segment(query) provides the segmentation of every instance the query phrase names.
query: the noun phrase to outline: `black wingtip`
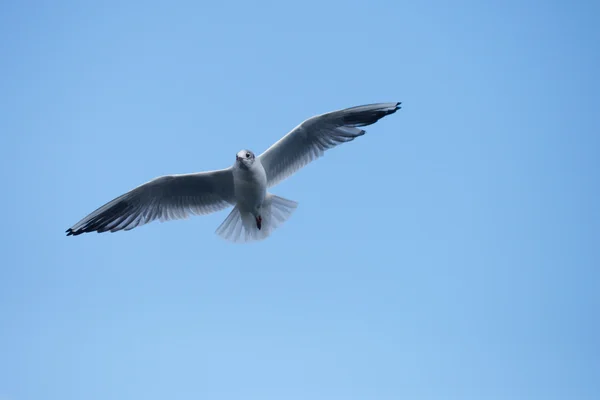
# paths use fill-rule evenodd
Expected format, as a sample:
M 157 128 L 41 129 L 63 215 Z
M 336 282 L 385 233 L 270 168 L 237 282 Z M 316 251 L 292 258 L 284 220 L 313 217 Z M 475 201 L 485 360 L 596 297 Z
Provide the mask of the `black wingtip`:
M 385 116 L 393 114 L 400 109 L 401 109 L 401 106 L 402 102 L 396 102 L 394 108 L 388 108 L 384 115 Z
M 367 126 L 375 123 L 383 117 L 393 114 L 400 108 L 401 102 L 389 102 L 387 103 L 380 103 L 355 107 L 344 110 L 346 114 L 343 119 L 343 123 L 350 126 L 357 127 Z
M 80 229 L 79 231 L 75 231 L 71 228 L 70 228 L 65 231 L 66 232 L 66 236 L 77 236 L 85 232 L 82 231 Z
M 402 108 L 401 107 L 402 102 L 396 102 L 394 107 L 392 108 L 388 108 L 385 115 L 389 115 L 394 113 L 398 110 Z

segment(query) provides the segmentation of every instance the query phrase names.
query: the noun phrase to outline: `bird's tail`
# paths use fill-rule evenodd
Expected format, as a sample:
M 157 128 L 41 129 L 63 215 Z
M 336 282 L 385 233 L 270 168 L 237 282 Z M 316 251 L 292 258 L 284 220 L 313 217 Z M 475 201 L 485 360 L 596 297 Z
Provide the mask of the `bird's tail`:
M 241 211 L 236 205 L 228 216 L 217 229 L 216 233 L 223 238 L 232 242 L 246 242 L 262 240 L 268 237 L 271 233 L 288 219 L 297 207 L 298 203 L 269 193 L 267 193 L 261 209 L 261 220 L 259 224 L 255 216 L 248 212 Z

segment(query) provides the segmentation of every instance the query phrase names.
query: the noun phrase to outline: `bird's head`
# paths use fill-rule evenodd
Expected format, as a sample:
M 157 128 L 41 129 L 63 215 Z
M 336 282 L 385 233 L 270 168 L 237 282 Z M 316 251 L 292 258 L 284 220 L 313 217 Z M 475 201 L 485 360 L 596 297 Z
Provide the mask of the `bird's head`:
M 249 150 L 240 150 L 236 155 L 236 164 L 241 167 L 247 169 L 249 169 L 253 164 L 255 160 L 255 156 L 253 152 Z

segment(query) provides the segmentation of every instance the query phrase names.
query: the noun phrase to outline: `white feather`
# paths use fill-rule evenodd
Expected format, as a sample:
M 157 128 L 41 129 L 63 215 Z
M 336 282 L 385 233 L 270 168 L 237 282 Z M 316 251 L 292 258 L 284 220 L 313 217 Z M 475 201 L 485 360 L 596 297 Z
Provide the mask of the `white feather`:
M 157 219 L 164 221 L 187 218 L 189 214 L 196 215 L 208 214 L 230 206 L 234 201 L 234 195 L 233 178 L 231 168 L 221 170 L 191 174 L 174 175 L 159 177 L 136 188 L 111 201 L 94 211 L 67 230 L 67 235 L 78 235 L 82 233 L 95 231 L 100 232 L 110 231 L 129 230 Z
M 264 152 L 258 157 L 266 172 L 268 181 L 268 188 L 273 186 L 290 176 L 304 166 L 323 155 L 325 151 L 343 143 L 352 141 L 366 132 L 358 127 L 370 125 L 387 115 L 391 114 L 398 110 L 400 103 L 381 103 L 349 108 L 320 115 L 307 119 Z

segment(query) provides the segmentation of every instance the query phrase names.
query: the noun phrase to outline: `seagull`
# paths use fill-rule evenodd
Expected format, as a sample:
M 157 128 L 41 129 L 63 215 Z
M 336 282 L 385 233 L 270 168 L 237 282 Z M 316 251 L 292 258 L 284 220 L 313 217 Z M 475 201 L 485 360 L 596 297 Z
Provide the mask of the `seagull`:
M 215 232 L 224 239 L 233 242 L 248 242 L 266 239 L 278 227 L 289 218 L 299 203 L 270 193 L 266 190 L 276 185 L 319 157 L 327 150 L 366 134 L 362 127 L 370 125 L 400 109 L 400 102 L 372 104 L 348 108 L 314 116 L 304 121 L 257 157 L 251 150 L 241 150 L 236 155 L 234 165 L 224 169 L 196 173 L 161 176 L 137 187 L 107 203 L 85 217 L 66 231 L 67 236 L 75 236 L 85 233 L 127 231 L 155 220 L 165 221 L 186 218 L 190 215 L 205 215 L 233 206 L 232 210 Z

